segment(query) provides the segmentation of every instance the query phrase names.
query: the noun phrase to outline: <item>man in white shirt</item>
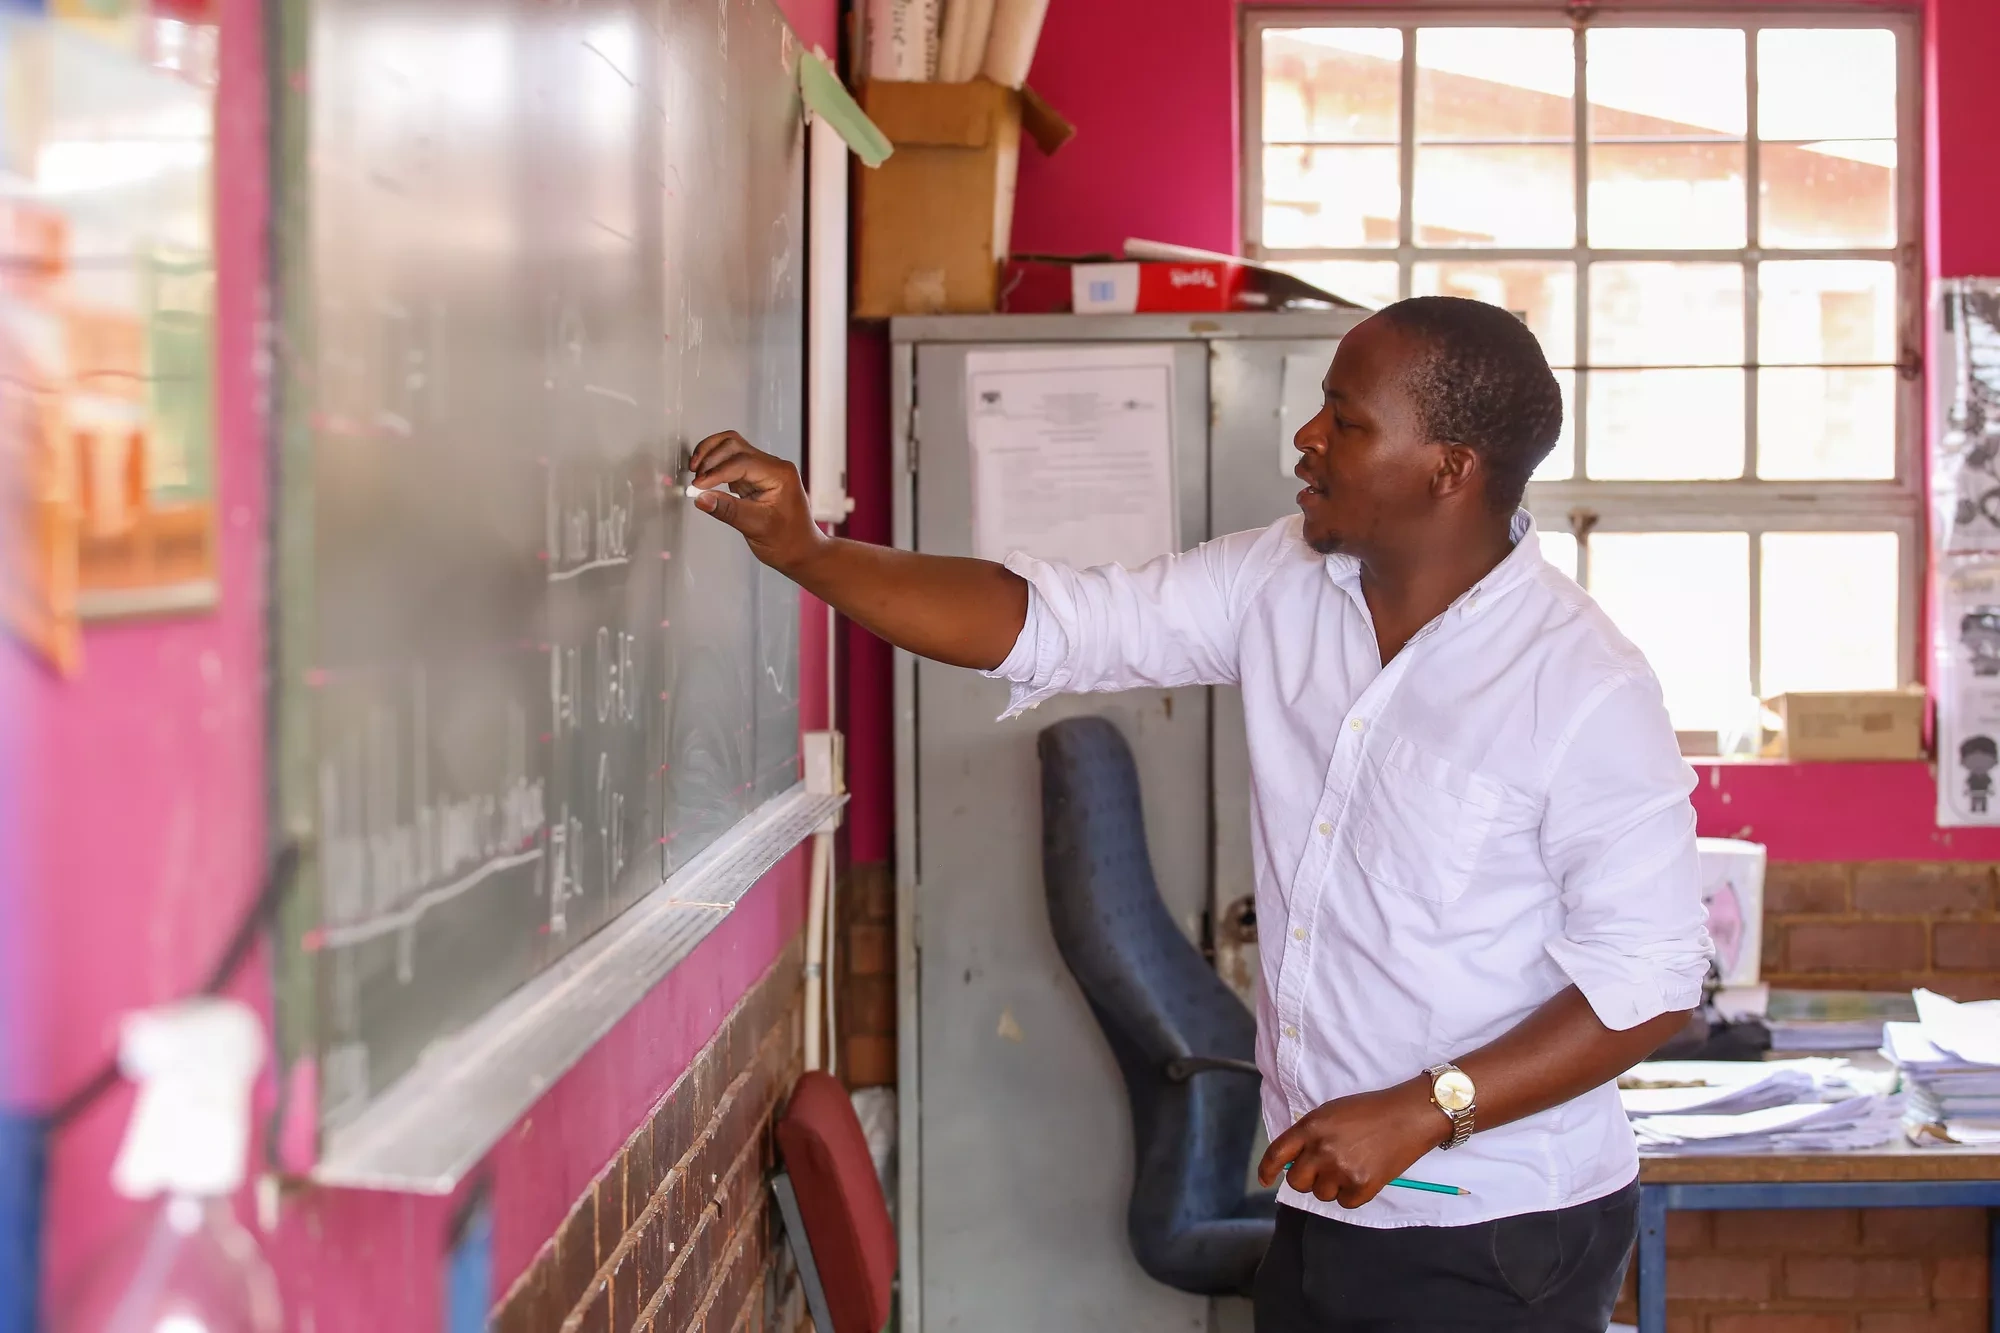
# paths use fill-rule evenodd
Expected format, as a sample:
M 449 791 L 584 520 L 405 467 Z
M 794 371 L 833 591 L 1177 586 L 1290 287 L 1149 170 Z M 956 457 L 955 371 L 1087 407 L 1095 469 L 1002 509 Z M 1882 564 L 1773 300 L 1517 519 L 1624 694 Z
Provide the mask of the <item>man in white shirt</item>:
M 1017 554 L 1004 565 L 884 549 L 825 537 L 812 525 L 795 471 L 730 433 L 704 440 L 694 456 L 702 507 L 743 533 L 758 557 L 894 645 L 1013 682 L 1012 714 L 1054 693 L 1210 683 L 1240 686 L 1248 732 L 1261 970 L 1257 1052 L 1270 1145 L 1259 1172 L 1281 1188 L 1277 1233 L 1256 1282 L 1258 1333 L 1472 1329 L 1603 1330 L 1636 1234 L 1636 1153 L 1614 1080 L 1678 1030 L 1699 1000 L 1707 959 L 1687 769 L 1649 666 L 1580 588 L 1544 561 L 1520 498 L 1561 430 L 1559 389 L 1531 332 L 1508 312 L 1472 301 L 1419 297 L 1381 311 L 1343 338 L 1325 381 L 1325 406 L 1297 435 L 1300 515 L 1132 569 L 1073 570 Z M 1462 1196 L 1387 1187 L 1403 1176 L 1459 1186 Z

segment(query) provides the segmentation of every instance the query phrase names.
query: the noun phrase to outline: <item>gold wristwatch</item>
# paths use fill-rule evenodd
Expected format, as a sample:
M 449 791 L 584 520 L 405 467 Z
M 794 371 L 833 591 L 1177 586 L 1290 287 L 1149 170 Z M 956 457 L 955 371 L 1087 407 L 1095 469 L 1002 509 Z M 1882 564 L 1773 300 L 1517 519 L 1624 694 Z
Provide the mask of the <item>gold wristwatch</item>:
M 1431 1098 L 1433 1103 L 1452 1122 L 1452 1133 L 1439 1147 L 1448 1150 L 1462 1145 L 1474 1132 L 1475 1112 L 1475 1088 L 1472 1079 L 1455 1065 L 1447 1062 L 1430 1068 L 1425 1071 L 1432 1081 Z

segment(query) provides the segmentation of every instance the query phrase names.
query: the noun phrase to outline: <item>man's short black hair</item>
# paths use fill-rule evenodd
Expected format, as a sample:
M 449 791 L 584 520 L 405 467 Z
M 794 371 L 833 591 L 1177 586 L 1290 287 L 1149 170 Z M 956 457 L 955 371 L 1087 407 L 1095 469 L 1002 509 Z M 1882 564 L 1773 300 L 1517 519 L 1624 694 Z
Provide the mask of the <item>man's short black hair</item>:
M 1976 735 L 1965 740 L 1960 747 L 1961 761 L 1966 760 L 1977 754 L 1992 758 L 2000 759 L 2000 747 L 1993 738 L 1983 735 Z
M 1418 406 L 1422 427 L 1431 440 L 1462 444 L 1478 452 L 1490 473 L 1488 497 L 1496 509 L 1510 511 L 1518 506 L 1530 476 L 1555 446 L 1562 428 L 1563 410 L 1560 389 L 1537 339 L 1520 318 L 1499 306 L 1458 297 L 1426 296 L 1407 299 L 1383 308 L 1381 316 L 1426 347 L 1426 353 L 1409 371 L 1406 382 Z

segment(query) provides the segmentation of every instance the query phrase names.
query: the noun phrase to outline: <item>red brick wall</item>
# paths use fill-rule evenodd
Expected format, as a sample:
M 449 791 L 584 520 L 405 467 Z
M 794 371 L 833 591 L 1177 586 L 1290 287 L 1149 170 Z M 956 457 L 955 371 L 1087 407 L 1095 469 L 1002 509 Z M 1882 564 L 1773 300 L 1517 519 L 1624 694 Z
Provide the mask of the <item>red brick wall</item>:
M 803 1308 L 766 1185 L 774 1160 L 772 1120 L 802 1065 L 802 945 L 796 940 L 729 1015 L 720 1030 L 580 1199 L 494 1313 L 495 1333 L 797 1333 L 804 1321 Z
M 2000 867 L 1984 862 L 1866 862 L 1810 864 L 1782 863 L 1770 865 L 1766 888 L 1763 975 L 1774 986 L 1901 990 L 1922 985 L 1962 1000 L 2000 997 Z
M 840 1041 L 839 1073 L 851 1088 L 894 1085 L 897 1077 L 895 911 L 893 874 L 888 862 L 856 863 L 844 876 L 840 891 L 839 944 L 836 953 L 837 1002 L 835 1019 Z
M 1981 1209 L 1670 1213 L 1668 1235 L 1669 1333 L 1986 1333 L 1987 1327 L 1987 1223 Z M 1634 1323 L 1629 1282 L 1619 1319 Z

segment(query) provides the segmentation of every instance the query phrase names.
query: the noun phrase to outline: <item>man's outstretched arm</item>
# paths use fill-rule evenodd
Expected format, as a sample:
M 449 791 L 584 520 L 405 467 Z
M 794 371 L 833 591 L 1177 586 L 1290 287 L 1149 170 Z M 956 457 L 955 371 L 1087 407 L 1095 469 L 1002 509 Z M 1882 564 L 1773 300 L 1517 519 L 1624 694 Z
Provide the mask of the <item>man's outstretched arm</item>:
M 696 485 L 708 491 L 695 504 L 741 533 L 758 559 L 893 646 L 951 665 L 992 671 L 1003 663 L 1019 636 L 1027 615 L 1029 592 L 1025 579 L 991 561 L 921 554 L 826 536 L 812 523 L 807 499 L 795 466 L 757 450 L 734 431 L 703 439 L 692 457 Z

